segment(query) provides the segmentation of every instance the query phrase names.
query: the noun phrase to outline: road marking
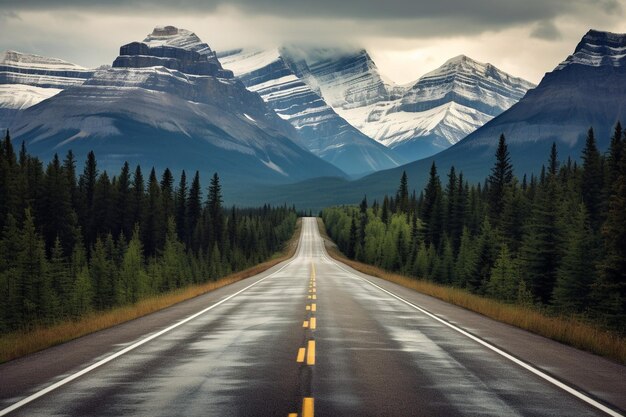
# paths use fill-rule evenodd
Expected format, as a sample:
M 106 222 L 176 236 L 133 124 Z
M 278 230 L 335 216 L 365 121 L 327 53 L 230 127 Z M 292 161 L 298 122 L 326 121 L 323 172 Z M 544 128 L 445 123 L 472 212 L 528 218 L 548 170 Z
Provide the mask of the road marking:
M 324 256 L 325 257 L 346 273 L 366 282 L 396 299 L 417 310 L 448 327 L 484 346 L 490 350 L 516 364 L 548 382 L 592 406 L 613 417 L 624 417 L 623 415 L 595 400 L 584 393 L 562 382 L 518 358 L 506 352 L 484 340 L 441 318 L 421 307 L 385 289 L 371 281 L 345 269 L 336 261 Z
M 316 303 L 312 303 L 311 306 L 311 311 L 315 312 L 316 310 Z
M 314 289 L 313 287 L 312 292 L 315 293 L 316 291 L 315 287 Z
M 314 292 L 313 289 L 309 289 L 309 293 L 313 293 Z
M 303 400 L 302 413 L 302 417 L 314 417 L 314 399 L 310 397 L 305 397 Z
M 303 327 L 306 328 L 309 326 L 309 321 L 304 321 L 303 323 Z
M 290 413 L 289 412 L 288 417 L 298 417 L 298 414 L 296 413 Z
M 302 348 L 299 348 L 297 356 L 297 362 L 300 363 L 304 362 L 305 356 L 305 348 L 301 347 Z
M 310 295 L 308 295 L 308 299 L 312 299 L 312 296 Z
M 316 318 L 314 317 L 313 316 L 310 320 L 310 329 L 315 330 L 316 328 Z
M 311 308 L 311 306 L 310 305 L 306 305 L 306 309 L 308 312 Z
M 312 299 L 315 300 L 316 300 L 316 295 L 312 295 Z
M 314 340 L 310 340 L 308 341 L 307 352 L 307 365 L 314 365 L 315 363 L 315 342 Z
M 22 407 L 27 404 L 94 370 L 119 357 L 155 339 L 196 318 L 215 308 L 247 290 L 259 284 L 280 272 L 295 261 L 299 257 L 296 255 L 293 259 L 276 271 L 257 281 L 230 295 L 210 306 L 184 319 L 125 348 L 73 374 L 68 376 L 57 382 L 21 400 L 6 408 L 0 410 L 0 416 L 3 416 Z

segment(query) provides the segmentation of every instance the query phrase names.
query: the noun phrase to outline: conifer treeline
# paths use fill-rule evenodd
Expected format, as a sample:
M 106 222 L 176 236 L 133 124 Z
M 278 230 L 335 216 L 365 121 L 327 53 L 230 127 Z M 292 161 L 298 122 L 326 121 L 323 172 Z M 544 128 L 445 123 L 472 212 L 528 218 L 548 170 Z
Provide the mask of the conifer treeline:
M 598 151 L 593 131 L 589 130 L 580 165 L 570 160 L 560 164 L 555 144 L 539 177 L 525 177 L 520 181 L 515 177 L 504 135 L 500 140 L 491 174 L 482 185 L 472 186 L 452 167 L 443 186 L 433 162 L 428 183 L 423 193 L 409 195 L 406 173 L 402 176 L 397 194 L 369 207 L 365 197 L 359 207 L 341 207 L 325 209 L 322 214 L 330 235 L 348 257 L 387 269 L 449 285 L 465 288 L 475 293 L 514 303 L 535 304 L 555 313 L 585 315 L 622 332 L 626 331 L 626 135 L 618 122 L 606 156 Z
M 211 180 L 205 199 L 198 172 L 189 182 L 183 170 L 176 186 L 170 169 L 166 169 L 159 180 L 153 168 L 146 181 L 139 165 L 132 173 L 126 163 L 117 176 L 110 177 L 106 171 L 99 172 L 94 153 L 89 154 L 82 173 L 77 176 L 75 159 L 70 150 L 62 162 L 57 156 L 45 167 L 39 159 L 28 154 L 23 145 L 17 156 L 8 132 L 0 147 L 0 332 L 4 332 L 81 316 L 87 312 L 132 303 L 144 297 L 216 278 L 261 262 L 280 249 L 293 233 L 296 221 L 295 209 L 284 207 L 251 209 L 223 208 L 221 187 L 217 173 Z

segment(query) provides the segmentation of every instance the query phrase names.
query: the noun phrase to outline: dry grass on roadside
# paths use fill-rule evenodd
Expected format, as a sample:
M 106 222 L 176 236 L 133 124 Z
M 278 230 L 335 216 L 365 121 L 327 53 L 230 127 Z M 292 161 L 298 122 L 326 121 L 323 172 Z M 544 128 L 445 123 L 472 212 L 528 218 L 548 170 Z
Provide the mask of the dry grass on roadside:
M 36 328 L 32 330 L 10 333 L 0 336 L 0 363 L 24 356 L 67 341 L 138 318 L 225 286 L 261 273 L 294 255 L 300 234 L 301 228 L 301 221 L 299 218 L 294 235 L 285 246 L 285 250 L 275 256 L 270 260 L 245 270 L 237 272 L 215 281 L 191 286 L 164 294 L 153 296 L 142 300 L 135 304 L 121 307 L 102 312 L 95 312 L 76 321 L 69 321 L 46 327 Z
M 325 239 L 326 248 L 330 256 L 363 273 L 384 279 L 478 313 L 501 322 L 518 327 L 580 349 L 588 351 L 614 360 L 626 365 L 626 338 L 573 318 L 549 316 L 533 308 L 503 303 L 496 300 L 478 296 L 461 289 L 444 286 L 423 280 L 419 280 L 386 271 L 380 268 L 348 259 L 337 248 L 327 234 L 323 222 L 318 218 L 319 231 Z

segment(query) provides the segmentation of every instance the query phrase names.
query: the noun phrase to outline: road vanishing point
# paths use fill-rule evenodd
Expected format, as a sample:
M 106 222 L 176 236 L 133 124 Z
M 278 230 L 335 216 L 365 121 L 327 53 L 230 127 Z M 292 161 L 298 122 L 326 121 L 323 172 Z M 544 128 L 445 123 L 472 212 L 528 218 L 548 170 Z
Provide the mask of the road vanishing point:
M 345 416 L 621 416 L 626 408 L 626 367 L 468 311 L 386 281 L 362 274 L 328 256 L 315 218 L 304 218 L 298 249 L 294 257 L 258 275 L 141 318 L 75 340 L 4 364 L 0 366 L 0 415 L 33 416 L 278 416 L 286 417 Z

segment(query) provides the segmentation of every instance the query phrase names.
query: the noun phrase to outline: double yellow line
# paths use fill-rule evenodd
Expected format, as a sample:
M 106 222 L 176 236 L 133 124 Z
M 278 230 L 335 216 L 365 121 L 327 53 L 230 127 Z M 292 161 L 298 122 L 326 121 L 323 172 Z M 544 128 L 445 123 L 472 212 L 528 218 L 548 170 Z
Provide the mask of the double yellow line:
M 315 340 L 307 340 L 307 347 L 299 347 L 296 360 L 299 363 L 304 363 L 306 360 L 306 365 L 310 366 L 315 365 L 316 357 L 316 347 Z M 307 328 L 312 330 L 316 330 L 317 324 L 316 317 L 313 316 L 313 313 L 317 312 L 317 303 L 306 304 L 305 310 L 310 312 L 309 320 L 305 320 L 303 323 L 303 328 Z M 311 397 L 304 397 L 302 405 L 301 417 L 314 417 L 314 399 Z M 311 273 L 309 285 L 309 294 L 307 297 L 308 300 L 317 300 L 316 293 L 316 272 L 314 263 L 312 261 L 311 266 Z M 298 417 L 298 413 L 290 413 L 287 417 Z

